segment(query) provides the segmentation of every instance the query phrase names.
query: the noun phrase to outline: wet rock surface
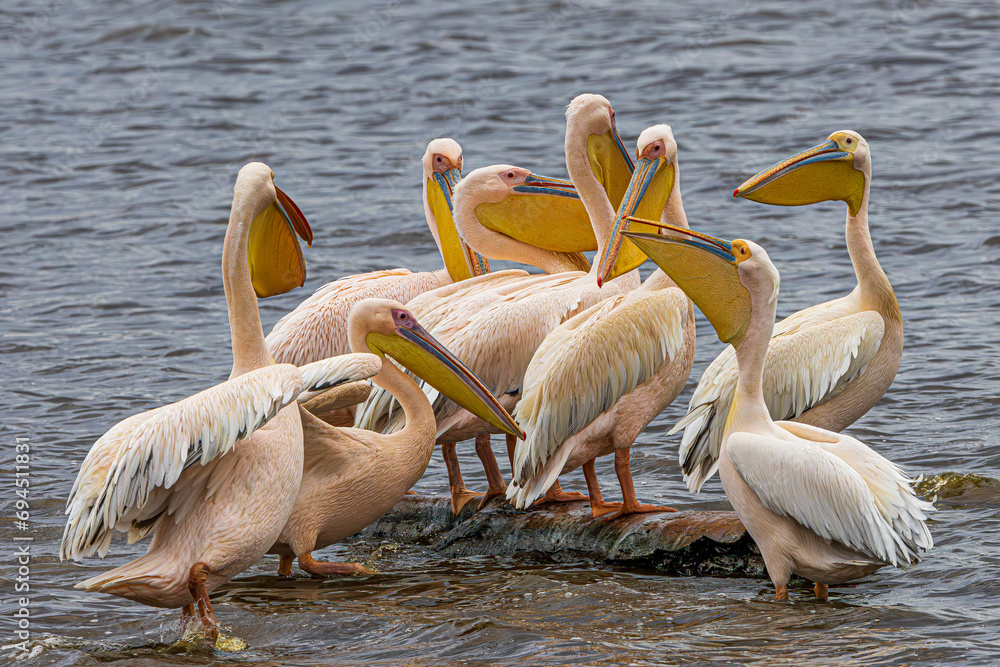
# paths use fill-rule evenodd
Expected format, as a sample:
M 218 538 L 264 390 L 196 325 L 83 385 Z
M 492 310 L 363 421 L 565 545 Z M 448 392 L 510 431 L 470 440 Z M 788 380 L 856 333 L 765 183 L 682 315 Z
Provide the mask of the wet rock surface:
M 478 513 L 474 502 L 467 504 L 457 518 L 452 514 L 449 499 L 442 497 L 407 496 L 389 513 L 362 532 L 361 539 L 425 544 L 448 556 L 516 555 L 521 554 L 566 561 L 585 560 L 649 568 L 661 573 L 681 575 L 764 577 L 764 567 L 759 552 L 733 511 L 690 511 L 633 515 L 610 522 L 592 519 L 587 502 L 556 504 L 528 511 L 520 511 L 508 506 L 493 504 Z

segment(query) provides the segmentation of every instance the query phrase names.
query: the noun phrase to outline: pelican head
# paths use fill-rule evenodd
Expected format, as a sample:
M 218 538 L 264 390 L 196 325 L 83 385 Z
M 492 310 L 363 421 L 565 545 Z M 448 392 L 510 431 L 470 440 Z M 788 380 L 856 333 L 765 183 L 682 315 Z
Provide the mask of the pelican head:
M 753 302 L 765 303 L 774 308 L 780 284 L 779 274 L 762 247 L 751 241 L 740 239 L 725 241 L 697 231 L 671 225 L 661 225 L 665 229 L 675 233 L 674 237 L 629 231 L 623 232 L 664 271 L 692 300 L 712 324 L 721 341 L 739 347 L 749 328 Z
M 604 282 L 636 268 L 647 258 L 631 241 L 623 237 L 623 232 L 656 233 L 659 223 L 654 226 L 641 220 L 659 220 L 677 180 L 677 145 L 669 125 L 659 124 L 648 128 L 642 132 L 637 142 L 637 157 L 636 166 L 623 199 L 618 209 L 609 240 L 601 255 L 597 258 L 599 269 L 597 280 L 599 287 Z
M 474 247 L 482 249 L 495 242 L 496 233 L 542 249 L 562 253 L 580 252 L 597 245 L 587 212 L 570 182 L 537 175 L 526 169 L 511 165 L 499 164 L 477 169 L 469 173 L 455 188 L 456 221 L 460 234 Z M 517 261 L 519 257 L 501 257 Z M 583 234 L 584 228 L 590 236 Z
M 464 242 L 456 228 L 453 215 L 453 201 L 454 189 L 462 175 L 463 159 L 461 146 L 451 138 L 439 138 L 430 141 L 422 159 L 424 185 L 423 194 L 427 222 L 440 251 L 446 268 L 454 282 L 489 273 L 489 264 L 487 259 L 476 252 Z
M 244 166 L 238 174 L 234 188 L 234 213 L 239 209 L 250 208 L 252 221 L 247 240 L 247 254 L 251 277 L 256 295 L 261 298 L 282 294 L 304 284 L 306 269 L 304 259 L 296 234 L 311 246 L 313 234 L 310 226 L 302 212 L 289 196 L 274 184 L 274 172 L 264 163 L 254 162 Z
M 348 321 L 352 350 L 368 351 L 384 358 L 388 356 L 467 410 L 510 435 L 523 438 L 524 433 L 477 376 L 428 332 L 404 306 L 395 301 L 380 299 L 367 299 L 357 304 L 351 312 Z
M 591 170 L 606 192 L 613 208 L 618 207 L 628 185 L 634 166 L 628 152 L 617 131 L 614 109 L 605 97 L 595 94 L 580 94 L 572 100 L 566 110 L 567 125 L 566 129 L 565 150 L 570 174 L 574 174 L 573 158 L 581 149 L 577 142 L 583 141 Z
M 851 216 L 856 216 L 861 208 L 870 179 L 871 169 L 869 145 L 861 135 L 854 131 L 843 130 L 831 134 L 824 143 L 786 159 L 747 180 L 734 191 L 734 197 L 742 197 L 762 203 L 787 206 L 805 205 L 830 200 L 844 201 L 848 206 Z

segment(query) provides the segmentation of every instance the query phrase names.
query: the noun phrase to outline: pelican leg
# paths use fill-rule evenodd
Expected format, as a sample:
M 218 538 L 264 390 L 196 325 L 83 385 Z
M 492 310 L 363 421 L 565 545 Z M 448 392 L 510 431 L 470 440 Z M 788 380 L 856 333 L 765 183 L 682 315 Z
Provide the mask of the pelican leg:
M 630 467 L 630 448 L 615 450 L 615 470 L 620 483 L 623 497 L 623 503 L 620 509 L 609 517 L 605 520 L 612 521 L 631 514 L 654 512 L 676 512 L 676 509 L 664 506 L 646 505 L 638 503 L 635 492 Z
M 417 492 L 412 489 L 410 489 L 403 495 L 419 495 Z
M 195 611 L 194 608 L 194 603 L 190 603 L 183 606 L 181 610 L 181 630 L 182 634 L 186 632 L 188 624 L 190 623 L 194 616 Z
M 488 489 L 477 507 L 477 511 L 481 510 L 494 497 L 505 497 L 507 487 L 492 449 L 490 435 L 486 435 L 480 435 L 475 438 L 475 445 L 476 451 L 483 465 L 488 481 Z
M 356 574 L 372 574 L 372 572 L 359 563 L 335 563 L 315 561 L 309 552 L 298 555 L 298 561 L 301 568 L 308 573 L 316 578 L 328 576 L 348 576 Z
M 292 564 L 294 560 L 294 556 L 280 554 L 279 559 L 278 576 L 292 576 Z
M 511 435 L 507 434 L 505 435 L 508 458 L 513 474 L 514 460 L 514 456 L 516 448 L 517 438 Z
M 194 599 L 194 603 L 187 605 L 185 611 L 189 606 L 193 616 L 195 604 L 197 607 L 199 617 L 214 647 L 219 635 L 218 622 L 211 604 L 205 583 L 210 569 L 207 564 L 198 561 L 190 568 L 188 585 L 189 591 Z
M 613 502 L 605 502 L 600 488 L 595 469 L 595 459 L 592 459 L 583 465 L 584 474 L 587 484 L 589 494 L 592 518 L 596 519 L 600 516 L 607 514 L 621 507 L 623 503 Z
M 452 504 L 453 515 L 457 516 L 468 502 L 484 494 L 469 491 L 464 484 L 458 462 L 455 443 L 442 444 L 442 452 L 448 473 Z
M 776 585 L 775 590 L 776 588 L 775 599 L 777 601 L 788 601 L 789 598 L 788 593 L 787 584 L 780 585 Z
M 547 491 L 544 495 L 535 502 L 532 506 L 540 506 L 553 503 L 566 503 L 587 500 L 588 496 L 578 492 L 564 492 L 558 479 Z
M 822 601 L 828 601 L 829 597 L 828 590 L 828 585 L 816 582 L 814 586 L 814 591 L 816 599 Z

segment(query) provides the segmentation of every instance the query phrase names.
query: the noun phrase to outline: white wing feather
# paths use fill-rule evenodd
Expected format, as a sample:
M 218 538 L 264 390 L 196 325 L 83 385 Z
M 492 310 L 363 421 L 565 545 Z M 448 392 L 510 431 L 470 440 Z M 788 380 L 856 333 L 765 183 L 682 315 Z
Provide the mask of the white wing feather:
M 560 445 L 614 406 L 621 398 L 649 380 L 663 364 L 676 357 L 683 346 L 683 331 L 688 309 L 688 300 L 678 288 L 643 293 L 633 293 L 605 300 L 574 317 L 552 331 L 537 350 L 525 374 L 522 398 L 516 409 L 516 417 L 528 437 L 518 443 L 514 459 L 514 485 L 523 487 L 538 473 Z
M 252 371 L 177 402 L 130 417 L 115 425 L 94 444 L 82 465 L 67 502 L 67 520 L 59 557 L 76 559 L 98 553 L 103 557 L 107 553 L 113 530 L 129 530 L 134 522 L 151 522 L 166 510 L 189 506 L 191 500 L 175 497 L 184 490 L 172 488 L 185 469 L 196 464 L 211 466 L 234 448 L 237 442 L 249 436 L 305 391 L 327 388 L 343 383 L 365 379 L 378 372 L 381 359 L 371 354 L 354 354 L 321 361 L 300 369 L 288 364 L 275 365 Z
M 402 268 L 348 276 L 322 286 L 293 310 L 278 321 L 266 338 L 268 349 L 277 363 L 289 363 L 300 365 L 349 353 L 350 349 L 347 334 L 347 323 L 349 314 L 354 305 L 367 298 L 381 298 L 392 299 L 404 304 L 417 295 L 440 286 L 442 281 L 448 279 L 446 272 L 414 273 Z
M 474 371 L 495 396 L 519 392 L 525 371 L 536 349 L 553 329 L 580 311 L 604 299 L 618 294 L 622 284 L 614 280 L 603 289 L 579 281 L 587 275 L 578 271 L 551 275 L 516 276 L 510 281 L 498 282 L 485 292 L 469 292 L 456 303 L 427 305 L 438 309 L 431 325 L 424 324 L 437 339 Z M 399 412 L 390 420 L 387 415 L 393 400 L 383 391 L 375 390 L 365 406 L 357 411 L 355 426 L 390 432 L 402 427 L 403 417 Z M 448 428 L 447 418 L 458 416 L 460 407 L 428 386 L 425 391 L 433 405 L 440 432 Z M 423 324 L 426 320 L 425 311 L 414 309 L 414 314 Z
M 763 382 L 764 397 L 773 420 L 791 419 L 837 395 L 866 369 L 880 347 L 885 329 L 883 318 L 876 311 L 846 312 L 843 305 L 836 301 L 801 311 L 777 324 L 766 354 Z M 688 488 L 695 493 L 716 472 L 724 427 L 735 389 L 738 371 L 734 349 L 729 345 L 710 365 L 702 375 L 691 399 L 687 415 L 678 422 L 671 432 L 684 428 L 679 458 Z
M 792 440 L 744 432 L 731 433 L 726 443 L 727 453 L 737 472 L 771 511 L 792 518 L 824 538 L 834 540 L 871 557 L 896 566 L 903 566 L 919 562 L 921 550 L 929 550 L 934 544 L 926 524 L 927 515 L 934 510 L 933 505 L 916 497 L 911 487 L 911 482 L 896 465 L 853 438 L 803 425 L 783 423 L 778 425 L 800 433 L 819 432 L 826 439 L 833 437 L 839 441 L 831 443 L 796 438 Z

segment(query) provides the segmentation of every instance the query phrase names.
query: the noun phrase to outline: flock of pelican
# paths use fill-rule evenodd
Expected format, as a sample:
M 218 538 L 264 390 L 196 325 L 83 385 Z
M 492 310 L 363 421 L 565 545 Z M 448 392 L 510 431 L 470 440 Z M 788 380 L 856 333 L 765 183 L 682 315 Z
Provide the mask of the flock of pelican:
M 76 585 L 196 616 L 213 638 L 218 632 L 209 594 L 269 553 L 279 555 L 278 573 L 290 576 L 294 560 L 312 576 L 364 573 L 362 564 L 318 562 L 311 553 L 353 535 L 389 511 L 422 476 L 438 443 L 446 462 L 454 513 L 474 498 L 505 498 L 520 509 L 550 502 L 589 500 L 592 516 L 607 521 L 635 513 L 676 511 L 638 502 L 630 473 L 630 450 L 640 432 L 681 393 L 693 368 L 696 305 L 727 346 L 702 375 L 681 422 L 680 469 L 693 492 L 717 471 L 727 496 L 760 550 L 780 601 L 793 573 L 815 582 L 815 597 L 826 600 L 829 585 L 852 581 L 886 565 L 907 567 L 933 546 L 926 519 L 933 506 L 917 497 L 902 470 L 861 442 L 839 433 L 876 404 L 896 376 L 902 349 L 902 318 L 893 290 L 875 255 L 867 220 L 871 175 L 870 146 L 856 131 L 836 131 L 825 142 L 761 172 L 738 187 L 733 195 L 772 205 L 797 206 L 836 199 L 847 204 L 846 238 L 858 285 L 848 294 L 775 321 L 780 276 L 763 248 L 749 240 L 724 241 L 689 227 L 681 198 L 678 148 L 669 125 L 653 125 L 639 135 L 634 161 L 618 135 L 614 110 L 603 96 L 587 94 L 569 103 L 564 147 L 569 180 L 550 178 L 505 163 L 481 168 L 463 176 L 462 148 L 450 138 L 431 141 L 422 162 L 423 211 L 445 266 L 428 274 L 392 269 L 342 278 L 320 288 L 264 336 L 256 299 L 283 293 L 304 284 L 305 265 L 297 236 L 311 245 L 312 230 L 295 202 L 274 184 L 274 173 L 263 163 L 249 163 L 237 175 L 222 261 L 234 363 L 228 380 L 186 399 L 124 419 L 97 441 L 82 464 L 68 503 L 60 557 L 106 556 L 114 531 L 126 532 L 130 543 L 153 533 L 145 556 Z M 485 494 L 464 487 L 455 446 L 472 439 L 489 481 Z M 595 472 L 595 458 L 612 454 L 623 501 L 605 502 Z M 505 434 L 512 477 L 508 486 L 490 445 L 493 434 Z M 557 478 L 582 466 L 589 494 L 564 493 Z M 513 260 L 543 271 L 490 271 L 490 260 Z M 637 268 L 648 258 L 659 267 L 642 283 Z

